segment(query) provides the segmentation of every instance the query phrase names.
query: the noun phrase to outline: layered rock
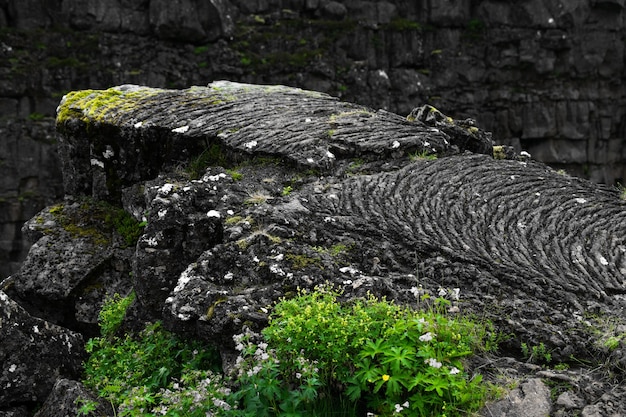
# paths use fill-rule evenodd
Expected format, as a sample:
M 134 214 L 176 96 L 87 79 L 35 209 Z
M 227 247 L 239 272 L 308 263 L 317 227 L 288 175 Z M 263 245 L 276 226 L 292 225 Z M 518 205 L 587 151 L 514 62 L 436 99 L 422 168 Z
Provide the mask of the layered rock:
M 0 213 L 7 213 L 0 220 L 0 276 L 16 272 L 30 245 L 20 235 L 21 224 L 49 203 L 62 199 L 59 161 L 54 152 L 52 120 L 59 98 L 69 91 L 132 83 L 164 88 L 185 88 L 218 79 L 267 84 L 284 84 L 328 93 L 345 99 L 405 115 L 416 105 L 431 104 L 460 120 L 470 117 L 499 138 L 499 142 L 529 151 L 534 158 L 573 174 L 609 184 L 621 183 L 625 177 L 623 147 L 623 38 L 624 4 L 620 1 L 579 0 L 566 2 L 535 0 L 514 3 L 488 0 L 423 2 L 389 1 L 210 1 L 183 0 L 175 1 L 95 1 L 3 1 L 0 11 L 0 73 L 0 133 L 10 139 L 0 149 Z M 33 163 L 24 170 L 23 159 Z
M 29 221 L 24 229 L 36 242 L 21 270 L 3 283 L 7 305 L 20 312 L 18 323 L 35 320 L 8 298 L 18 301 L 31 313 L 49 321 L 23 328 L 54 329 L 61 341 L 75 336 L 74 330 L 93 335 L 97 311 L 106 296 L 135 290 L 138 299 L 132 316 L 138 320 L 163 320 L 170 329 L 218 345 L 227 364 L 233 350 L 232 336 L 245 326 L 258 330 L 266 324 L 271 304 L 301 288 L 330 283 L 342 289 L 345 298 L 361 297 L 369 292 L 416 307 L 423 293 L 459 287 L 462 310 L 492 321 L 509 338 L 502 346 L 503 355 L 518 355 L 523 346 L 545 345 L 555 361 L 601 363 L 615 371 L 624 365 L 623 326 L 626 262 L 626 204 L 615 189 L 572 177 L 504 147 L 492 147 L 491 137 L 471 120 L 453 120 L 430 106 L 414 109 L 407 117 L 340 101 L 326 94 L 281 86 L 265 86 L 219 81 L 204 87 L 172 90 L 126 85 L 105 90 L 85 90 L 66 95 L 56 116 L 67 200 L 49 207 Z M 531 375 L 528 381 L 504 403 L 492 407 L 505 415 L 519 415 L 519 404 L 530 401 L 537 410 L 603 412 L 619 412 L 626 407 L 615 395 L 602 397 L 610 384 L 592 371 L 544 371 L 503 358 L 492 358 L 481 366 Z M 64 345 L 53 350 L 63 358 L 53 370 L 31 363 L 37 370 L 26 386 L 7 379 L 2 387 L 27 393 L 35 383 L 36 400 L 41 401 L 59 376 L 54 398 L 63 403 L 82 387 L 60 378 L 75 378 L 79 353 Z M 133 247 L 110 219 L 120 208 L 146 224 Z M 545 396 L 546 389 L 535 376 L 585 387 L 584 394 L 571 392 L 552 404 Z M 29 401 L 25 396 L 18 404 L 5 399 L 0 408 L 16 407 Z M 603 341 L 612 336 L 619 347 L 609 350 Z M 4 332 L 14 328 L 2 322 Z

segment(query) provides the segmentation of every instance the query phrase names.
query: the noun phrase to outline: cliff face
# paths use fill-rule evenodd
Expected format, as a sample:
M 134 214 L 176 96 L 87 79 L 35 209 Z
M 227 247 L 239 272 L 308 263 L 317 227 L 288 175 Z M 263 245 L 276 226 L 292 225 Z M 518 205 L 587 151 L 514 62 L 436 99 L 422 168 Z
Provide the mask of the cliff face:
M 624 122 L 623 51 L 624 3 L 619 0 L 581 0 L 564 2 L 533 0 L 520 2 L 476 1 L 407 2 L 403 1 L 212 1 L 184 0 L 176 1 L 34 1 L 1 1 L 0 6 L 0 152 L 0 274 L 4 276 L 18 269 L 30 242 L 23 242 L 20 225 L 44 206 L 62 197 L 60 171 L 51 121 L 60 97 L 68 91 L 133 83 L 155 87 L 184 88 L 220 79 L 267 84 L 279 83 L 325 92 L 356 102 L 406 115 L 416 105 L 428 103 L 459 119 L 470 117 L 480 126 L 493 132 L 495 141 L 529 151 L 536 158 L 572 174 L 611 184 L 624 179 Z
M 37 417 L 55 416 L 54 410 L 85 395 L 79 383 L 84 341 L 96 332 L 97 313 L 105 298 L 134 291 L 137 297 L 125 326 L 138 329 L 143 321 L 161 320 L 168 329 L 218 347 L 225 366 L 233 363 L 236 349 L 233 337 L 245 328 L 257 332 L 266 326 L 274 302 L 323 284 L 337 287 L 347 301 L 373 295 L 418 308 L 424 295 L 450 291 L 462 296 L 454 308 L 492 322 L 507 338 L 496 355 L 475 359 L 487 375 L 516 374 L 521 386 L 482 415 L 521 416 L 534 406 L 537 415 L 622 415 L 626 410 L 625 387 L 613 382 L 624 374 L 625 338 L 626 204 L 617 190 L 556 171 L 528 157 L 491 144 L 491 136 L 467 120 L 455 120 L 428 106 L 413 109 L 408 117 L 347 102 L 319 92 L 285 87 L 219 81 L 178 91 L 130 85 L 69 93 L 62 99 L 56 120 L 66 199 L 36 214 L 23 229 L 35 243 L 19 271 L 0 283 L 0 412 L 28 414 L 45 401 Z M 516 361 L 527 346 L 541 346 L 560 367 L 549 369 Z M 555 402 L 541 378 L 565 384 Z

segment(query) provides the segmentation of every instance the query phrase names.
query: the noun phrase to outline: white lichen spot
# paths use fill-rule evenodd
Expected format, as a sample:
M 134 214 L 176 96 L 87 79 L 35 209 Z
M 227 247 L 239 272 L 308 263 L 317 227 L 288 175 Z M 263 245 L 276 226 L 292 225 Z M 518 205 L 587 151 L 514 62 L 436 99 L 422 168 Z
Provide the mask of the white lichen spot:
M 9 370 L 9 372 L 13 373 L 17 369 L 17 365 L 15 364 L 11 364 L 8 370 Z
M 33 331 L 35 334 L 39 334 L 40 332 L 37 325 L 34 325 L 33 327 Z
M 94 158 L 93 157 L 90 161 L 91 166 L 97 166 L 103 169 L 104 169 L 104 164 L 103 162 L 98 160 Z
M 181 133 L 181 134 L 186 132 L 189 130 L 189 126 L 188 125 L 184 125 L 186 126 L 183 126 L 173 129 L 172 130 L 173 133 Z
M 234 278 L 234 274 L 231 272 L 229 272 L 224 275 L 224 280 L 226 281 L 230 281 Z
M 167 195 L 173 190 L 174 186 L 173 184 L 167 183 L 166 182 L 158 191 L 158 193 L 163 195 Z
M 332 152 L 328 151 L 326 151 L 326 156 L 330 159 L 334 159 L 335 157 L 335 156 Z
M 143 125 L 143 121 L 140 121 L 138 122 L 133 125 L 135 129 L 136 128 L 141 128 Z
M 305 121 L 305 123 L 311 123 L 312 121 L 312 119 L 310 118 L 306 118 Z
M 307 158 L 307 163 L 312 164 L 315 162 L 313 158 Z
M 206 179 L 208 181 L 214 182 L 218 181 L 223 178 L 225 178 L 228 176 L 224 173 L 219 173 L 221 174 L 211 175 L 207 176 Z
M 531 154 L 526 151 L 521 151 L 520 154 L 520 156 L 528 158 L 532 157 L 531 156 Z
M 214 218 L 220 218 L 221 216 L 220 212 L 216 210 L 211 210 L 207 212 L 207 217 Z
M 187 284 L 191 281 L 191 277 L 189 273 L 189 267 L 188 269 L 182 272 L 177 282 L 177 284 L 173 291 L 175 293 L 177 293 L 183 290 Z
M 109 159 L 113 157 L 115 155 L 113 150 L 109 147 L 107 147 L 107 149 L 104 153 L 103 151 L 103 156 L 105 159 Z
M 230 209 L 228 211 L 227 209 L 227 213 L 229 216 L 233 216 L 234 215 L 234 211 Z
M 252 141 L 246 142 L 243 146 L 248 149 L 251 149 L 257 146 L 259 141 L 253 140 Z
M 605 266 L 609 265 L 609 263 L 606 258 L 600 255 L 598 259 L 601 264 L 601 265 Z
M 587 200 L 584 198 L 575 198 L 575 202 L 579 204 L 582 204 L 587 203 Z
M 341 273 L 348 273 L 353 276 L 361 273 L 359 270 L 354 268 L 350 266 L 346 266 L 339 269 Z
M 392 143 L 392 149 L 396 149 L 400 147 L 400 142 L 396 140 Z
M 146 242 L 147 246 L 151 247 L 155 247 L 158 246 L 158 242 L 156 238 L 155 237 L 151 237 L 146 240 Z
M 284 271 L 276 264 L 272 264 L 269 268 L 270 272 L 279 276 L 283 276 L 284 277 L 286 275 Z
M 167 214 L 168 210 L 166 209 L 162 209 L 158 211 L 158 217 L 161 218 L 162 218 Z
M 426 141 L 423 143 L 424 148 L 425 147 L 431 146 L 430 145 L 430 143 Z

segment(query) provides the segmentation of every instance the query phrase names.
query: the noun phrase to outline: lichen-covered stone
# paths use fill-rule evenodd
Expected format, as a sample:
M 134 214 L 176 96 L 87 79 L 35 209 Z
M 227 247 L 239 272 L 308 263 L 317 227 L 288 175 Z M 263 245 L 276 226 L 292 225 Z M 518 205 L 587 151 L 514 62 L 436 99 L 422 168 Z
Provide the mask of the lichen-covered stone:
M 82 362 L 85 358 L 83 337 L 79 334 L 30 315 L 14 301 L 9 298 L 4 291 L 0 291 L 0 362 L 0 407 L 4 408 L 12 405 L 44 401 L 55 383 L 58 377 L 78 378 L 81 372 Z

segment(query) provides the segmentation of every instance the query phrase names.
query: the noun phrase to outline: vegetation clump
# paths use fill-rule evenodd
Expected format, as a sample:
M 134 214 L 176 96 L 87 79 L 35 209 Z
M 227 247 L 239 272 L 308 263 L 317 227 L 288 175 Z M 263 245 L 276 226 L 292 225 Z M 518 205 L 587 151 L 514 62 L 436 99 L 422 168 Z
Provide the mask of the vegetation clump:
M 92 339 L 86 344 L 90 357 L 85 366 L 85 384 L 111 403 L 119 416 L 279 416 L 324 416 L 332 414 L 354 416 L 368 413 L 380 416 L 459 416 L 480 409 L 491 392 L 480 376 L 468 371 L 464 360 L 471 355 L 495 348 L 496 335 L 489 323 L 478 323 L 459 315 L 451 316 L 448 310 L 452 300 L 458 300 L 458 290 L 440 290 L 438 299 L 422 299 L 425 309 L 412 309 L 372 296 L 341 303 L 341 292 L 321 285 L 311 292 L 300 290 L 295 298 L 281 300 L 275 306 L 268 326 L 259 334 L 244 326 L 244 332 L 232 337 L 239 355 L 228 376 L 220 371 L 215 350 L 195 341 L 185 341 L 163 329 L 158 322 L 149 325 L 137 335 L 116 336 L 116 330 L 131 299 L 117 296 L 105 303 L 100 318 L 102 337 Z

